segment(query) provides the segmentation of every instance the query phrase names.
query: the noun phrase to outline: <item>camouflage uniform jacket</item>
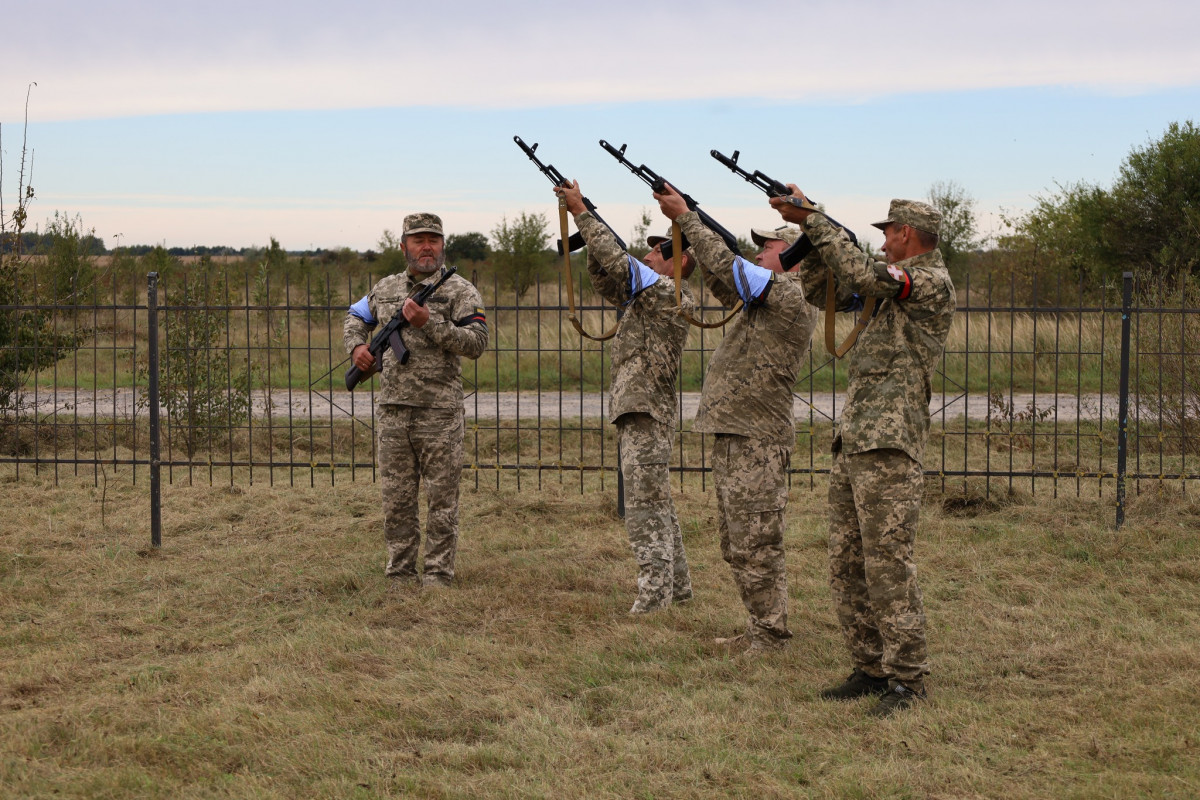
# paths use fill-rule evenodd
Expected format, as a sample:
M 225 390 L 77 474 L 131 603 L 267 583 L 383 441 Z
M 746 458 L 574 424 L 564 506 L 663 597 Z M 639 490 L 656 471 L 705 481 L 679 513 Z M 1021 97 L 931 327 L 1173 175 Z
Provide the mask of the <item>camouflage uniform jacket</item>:
M 932 377 L 942 353 L 956 306 L 955 291 L 938 249 L 891 265 L 871 259 L 853 245 L 844 232 L 831 225 L 823 215 L 813 213 L 801 225 L 820 253 L 821 259 L 801 263 L 811 301 L 825 305 L 827 266 L 834 271 L 839 310 L 851 302 L 850 294 L 879 298 L 876 313 L 847 356 L 848 382 L 845 406 L 835 439 L 847 455 L 882 448 L 899 448 L 921 464 L 930 421 L 929 407 L 932 390 Z
M 428 322 L 420 329 L 408 325 L 400 333 L 411 354 L 407 364 L 400 365 L 390 347 L 385 349 L 378 403 L 434 408 L 454 408 L 462 406 L 464 398 L 461 375 L 461 357 L 478 358 L 487 347 L 488 331 L 481 296 L 472 283 L 456 274 L 438 289 L 426 304 L 430 314 Z M 405 300 L 418 289 L 419 284 L 438 280 L 436 272 L 421 281 L 415 280 L 407 270 L 384 278 L 377 282 L 366 297 L 370 313 L 381 327 L 386 325 L 400 310 Z M 344 347 L 349 354 L 358 345 L 368 343 L 373 326 L 353 313 L 348 313 L 344 323 Z
M 677 311 L 673 280 L 664 277 L 640 292 L 630 301 L 631 287 L 629 257 L 610 230 L 588 211 L 576 216 L 576 223 L 588 246 L 588 268 L 594 287 L 606 300 L 624 309 L 610 351 L 612 366 L 610 422 L 615 422 L 621 415 L 632 412 L 648 413 L 657 421 L 673 426 L 677 424 L 678 403 L 676 384 L 683 347 L 687 337 L 689 324 Z M 681 304 L 690 312 L 694 307 L 694 299 L 686 282 L 682 285 Z
M 776 273 L 764 300 L 750 304 L 725 326 L 724 337 L 713 355 L 706 374 L 694 429 L 698 432 L 736 434 L 789 447 L 794 447 L 793 388 L 809 348 L 818 312 L 806 299 L 800 273 Z M 719 236 L 702 224 L 695 212 L 688 212 L 678 219 L 696 254 L 707 286 L 722 303 L 730 308 L 739 300 L 734 281 L 734 255 Z

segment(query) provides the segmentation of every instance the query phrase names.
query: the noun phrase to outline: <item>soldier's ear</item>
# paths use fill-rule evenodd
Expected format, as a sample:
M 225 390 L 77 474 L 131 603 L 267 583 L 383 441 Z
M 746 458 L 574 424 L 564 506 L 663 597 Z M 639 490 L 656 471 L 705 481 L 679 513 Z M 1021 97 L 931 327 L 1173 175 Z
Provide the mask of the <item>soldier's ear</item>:
M 685 279 L 689 278 L 695 267 L 696 263 L 694 256 L 686 250 L 683 255 L 682 276 Z

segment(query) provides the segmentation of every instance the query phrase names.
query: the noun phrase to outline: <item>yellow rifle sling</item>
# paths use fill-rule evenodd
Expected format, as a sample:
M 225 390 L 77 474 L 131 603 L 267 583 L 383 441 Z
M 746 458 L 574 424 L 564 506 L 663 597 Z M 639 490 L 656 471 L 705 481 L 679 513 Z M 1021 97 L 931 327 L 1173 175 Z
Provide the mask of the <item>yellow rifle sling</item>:
M 835 325 L 836 321 L 836 284 L 834 272 L 831 268 L 827 270 L 826 280 L 827 284 L 825 315 L 825 340 L 827 351 L 840 360 L 855 344 L 859 335 L 868 326 L 872 314 L 877 303 L 877 298 L 873 297 L 867 298 L 861 313 L 857 320 L 854 328 L 840 346 L 836 345 Z
M 682 285 L 683 253 L 681 228 L 677 222 L 672 223 L 672 239 L 676 305 L 681 316 L 688 322 L 694 326 L 707 329 L 722 327 L 730 321 L 742 307 L 743 303 L 739 300 L 728 315 L 724 318 L 717 322 L 707 323 L 692 317 L 690 313 L 682 307 Z
M 568 318 L 575 329 L 581 336 L 594 341 L 605 341 L 612 338 L 615 334 L 619 325 L 619 321 L 607 332 L 598 336 L 591 335 L 584 330 L 577 315 L 570 258 L 568 215 L 568 211 L 564 199 L 560 197 L 559 202 L 559 211 L 562 247 L 563 253 L 563 270 L 569 307 L 569 314 Z

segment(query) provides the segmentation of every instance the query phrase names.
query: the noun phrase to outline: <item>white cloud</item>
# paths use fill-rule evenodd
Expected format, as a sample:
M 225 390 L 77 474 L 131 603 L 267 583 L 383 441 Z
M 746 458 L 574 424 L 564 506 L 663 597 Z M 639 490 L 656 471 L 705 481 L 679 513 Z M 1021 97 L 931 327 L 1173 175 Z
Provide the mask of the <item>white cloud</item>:
M 26 82 L 37 81 L 36 119 L 55 120 L 188 112 L 428 105 L 512 107 L 666 99 L 749 97 L 796 100 L 844 97 L 854 101 L 882 93 L 1054 85 L 1084 86 L 1117 93 L 1200 83 L 1200 56 L 1190 32 L 1200 27 L 1200 5 L 1148 0 L 1133 9 L 1126 3 L 1020 1 L 995 6 L 934 0 L 897 4 L 873 0 L 817 4 L 756 0 L 733 4 L 702 2 L 648 8 L 628 0 L 579 7 L 541 2 L 424 4 L 372 2 L 326 3 L 297 2 L 237 3 L 219 0 L 206 4 L 51 2 L 26 4 L 6 14 L 5 69 L 0 81 L 0 121 L 19 120 Z

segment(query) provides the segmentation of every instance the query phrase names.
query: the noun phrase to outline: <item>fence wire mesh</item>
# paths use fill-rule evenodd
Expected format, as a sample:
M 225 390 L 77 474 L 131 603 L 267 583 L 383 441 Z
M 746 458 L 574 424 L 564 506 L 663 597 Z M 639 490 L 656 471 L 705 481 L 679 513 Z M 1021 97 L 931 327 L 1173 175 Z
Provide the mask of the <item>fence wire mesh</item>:
M 110 276 L 64 302 L 31 278 L 17 288 L 21 303 L 0 306 L 0 331 L 23 326 L 27 335 L 0 337 L 0 458 L 18 477 L 26 470 L 93 476 L 128 470 L 138 482 L 149 467 L 150 313 L 156 314 L 162 469 L 167 482 L 307 484 L 374 479 L 374 380 L 353 392 L 345 391 L 341 326 L 348 305 L 366 293 L 376 277 L 310 270 L 298 280 L 229 265 L 176 271 L 157 280 L 157 311 L 149 311 L 145 278 Z M 927 483 L 944 491 L 1070 493 L 1115 499 L 1121 431 L 1122 321 L 1129 320 L 1126 477 L 1137 492 L 1148 482 L 1187 490 L 1200 476 L 1200 320 L 1195 290 L 1148 280 L 1133 282 L 1102 287 L 967 276 L 931 398 L 932 424 L 926 464 Z M 484 296 L 491 335 L 487 353 L 463 364 L 467 429 L 464 479 L 479 487 L 508 485 L 536 489 L 548 481 L 585 483 L 584 474 L 596 473 L 602 486 L 616 485 L 617 453 L 605 395 L 610 370 L 606 349 L 574 332 L 561 280 L 537 282 L 518 297 L 493 278 L 470 275 Z M 791 466 L 792 480 L 812 487 L 829 468 L 832 430 L 845 398 L 845 370 L 816 342 L 794 391 L 797 438 Z M 671 467 L 682 486 L 708 483 L 710 440 L 690 430 L 708 360 L 721 338 L 721 330 L 692 329 L 680 369 L 678 396 L 681 420 Z M 578 315 L 588 331 L 606 330 L 616 320 L 616 310 L 585 291 Z M 702 313 L 712 319 L 723 311 L 701 290 Z

